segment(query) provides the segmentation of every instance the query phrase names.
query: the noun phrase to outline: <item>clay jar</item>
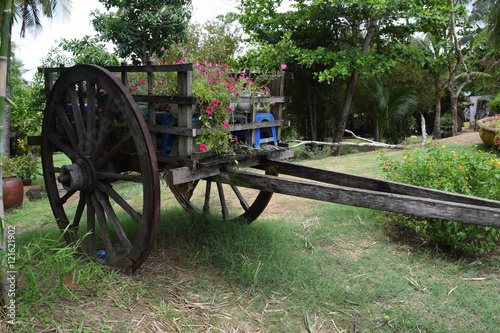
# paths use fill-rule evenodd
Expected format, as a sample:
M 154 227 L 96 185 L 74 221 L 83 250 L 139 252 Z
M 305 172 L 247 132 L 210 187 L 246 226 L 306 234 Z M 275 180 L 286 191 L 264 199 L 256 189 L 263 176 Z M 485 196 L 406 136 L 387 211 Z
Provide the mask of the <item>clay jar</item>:
M 14 176 L 3 178 L 2 190 L 3 188 L 3 199 L 4 209 L 7 210 L 11 208 L 17 207 L 23 203 L 24 192 L 24 188 L 22 180 Z

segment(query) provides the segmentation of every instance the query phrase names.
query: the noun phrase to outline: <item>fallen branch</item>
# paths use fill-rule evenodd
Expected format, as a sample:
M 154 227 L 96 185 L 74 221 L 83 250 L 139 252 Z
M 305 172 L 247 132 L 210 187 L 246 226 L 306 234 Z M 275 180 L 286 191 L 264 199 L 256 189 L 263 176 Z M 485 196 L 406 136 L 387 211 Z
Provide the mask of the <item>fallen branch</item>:
M 355 138 L 366 142 L 365 143 L 343 142 L 324 142 L 309 140 L 310 141 L 294 140 L 287 140 L 286 143 L 294 142 L 299 144 L 290 147 L 292 148 L 299 147 L 299 146 L 309 144 L 329 146 L 345 146 L 368 147 L 372 147 L 394 149 L 404 149 L 408 147 L 401 145 L 388 144 L 371 140 L 357 136 L 351 131 L 347 129 L 344 131 L 350 134 Z
M 338 142 L 334 143 L 330 142 L 311 141 L 293 140 L 286 140 L 287 143 L 299 143 L 296 145 L 290 147 L 293 148 L 303 145 L 310 144 L 330 146 L 345 146 L 368 147 L 386 148 L 391 149 L 404 149 L 408 147 L 401 145 L 388 144 L 377 142 L 356 143 L 352 142 Z

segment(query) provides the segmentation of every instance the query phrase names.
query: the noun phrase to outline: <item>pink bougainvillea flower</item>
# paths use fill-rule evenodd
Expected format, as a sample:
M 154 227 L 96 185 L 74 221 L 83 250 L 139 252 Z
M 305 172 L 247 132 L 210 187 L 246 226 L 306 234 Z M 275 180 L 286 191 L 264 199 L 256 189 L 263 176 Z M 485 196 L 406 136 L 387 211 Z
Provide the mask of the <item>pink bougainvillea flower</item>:
M 226 87 L 230 89 L 234 88 L 234 85 L 230 84 L 227 84 Z
M 160 51 L 163 51 L 161 52 L 165 51 L 165 48 L 164 47 L 161 47 Z
M 235 82 L 237 80 L 233 77 L 230 77 L 226 79 L 231 82 Z
M 135 90 L 138 89 L 134 86 L 131 86 L 130 88 L 131 90 Z
M 213 108 L 211 107 L 207 107 L 205 111 L 207 114 L 212 114 L 213 112 Z
M 231 112 L 235 111 L 230 107 L 229 108 L 228 106 L 227 111 Z
M 203 152 L 207 150 L 207 146 L 205 144 L 201 144 L 199 147 L 199 150 Z
M 215 101 L 212 101 L 212 103 L 214 107 L 218 107 L 219 106 L 219 102 L 217 100 L 213 100 Z
M 171 111 L 171 106 L 167 106 L 169 107 L 166 107 L 166 111 L 168 112 Z
M 140 80 L 141 85 L 142 84 L 146 84 L 147 83 L 143 80 Z
M 215 81 L 215 79 L 211 77 L 210 80 L 211 83 L 214 83 Z
M 157 84 L 163 84 L 164 82 L 164 80 L 163 79 L 159 79 L 158 81 L 157 79 Z
M 281 69 L 285 70 L 286 68 L 287 70 L 287 65 L 284 63 L 280 65 Z
M 103 109 L 102 108 L 98 108 L 97 111 L 99 112 L 103 112 Z
M 234 136 L 234 141 L 237 142 L 238 142 L 238 137 L 236 136 Z
M 251 85 L 255 83 L 254 82 L 250 80 L 247 80 L 247 84 Z
M 228 128 L 231 126 L 227 123 L 225 123 L 224 122 L 223 127 L 227 129 Z
M 262 88 L 265 90 L 269 90 L 269 87 L 265 86 Z

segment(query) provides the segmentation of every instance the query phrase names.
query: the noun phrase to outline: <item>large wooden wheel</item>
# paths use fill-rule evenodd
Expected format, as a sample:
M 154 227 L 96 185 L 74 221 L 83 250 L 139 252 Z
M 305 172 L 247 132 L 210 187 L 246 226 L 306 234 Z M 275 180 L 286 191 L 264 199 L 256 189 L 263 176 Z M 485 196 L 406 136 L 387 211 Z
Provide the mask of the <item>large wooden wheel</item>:
M 103 260 L 104 264 L 118 268 L 125 272 L 133 272 L 146 260 L 153 246 L 157 231 L 160 207 L 159 173 L 154 147 L 143 116 L 127 89 L 108 71 L 95 65 L 79 65 L 64 71 L 54 85 L 48 98 L 42 128 L 42 164 L 46 188 L 53 213 L 61 230 L 66 230 L 65 237 L 70 242 L 81 242 L 79 248 L 95 260 Z
M 202 214 L 212 214 L 225 220 L 249 224 L 258 218 L 263 212 L 272 198 L 273 192 L 255 190 L 248 188 L 241 188 L 231 184 L 224 184 L 218 177 L 211 177 L 189 183 L 177 185 L 169 186 L 175 197 L 182 207 L 188 211 L 193 211 Z M 277 172 L 266 171 L 266 175 L 277 175 Z

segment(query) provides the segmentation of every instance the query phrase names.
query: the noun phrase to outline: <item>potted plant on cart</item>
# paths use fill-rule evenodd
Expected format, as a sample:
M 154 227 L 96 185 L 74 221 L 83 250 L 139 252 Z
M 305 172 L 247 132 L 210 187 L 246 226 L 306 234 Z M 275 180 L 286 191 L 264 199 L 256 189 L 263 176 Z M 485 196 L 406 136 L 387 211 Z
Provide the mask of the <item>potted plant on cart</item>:
M 234 122 L 237 102 L 247 101 L 249 96 L 264 96 L 269 94 L 269 88 L 262 83 L 282 75 L 278 72 L 260 76 L 255 80 L 240 70 L 235 69 L 223 63 L 200 62 L 196 60 L 186 58 L 180 59 L 174 58 L 174 64 L 193 63 L 195 68 L 193 75 L 193 96 L 197 98 L 196 115 L 197 127 L 202 129 L 202 135 L 196 138 L 195 153 L 210 153 L 223 156 L 234 155 L 238 144 L 238 139 L 232 132 L 232 126 Z M 165 77 L 155 76 L 155 84 L 152 89 L 148 89 L 146 80 L 140 78 L 132 81 L 129 88 L 135 95 L 137 92 L 174 95 L 176 88 L 176 78 L 167 73 Z M 157 62 L 168 64 L 163 61 Z M 173 107 L 168 105 L 167 109 Z
M 482 139 L 483 143 L 493 149 L 497 149 L 500 145 L 500 115 L 494 115 L 496 116 L 483 118 L 477 121 L 477 124 L 480 129 L 479 132 L 480 138 Z

